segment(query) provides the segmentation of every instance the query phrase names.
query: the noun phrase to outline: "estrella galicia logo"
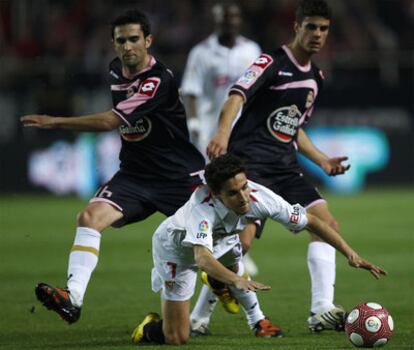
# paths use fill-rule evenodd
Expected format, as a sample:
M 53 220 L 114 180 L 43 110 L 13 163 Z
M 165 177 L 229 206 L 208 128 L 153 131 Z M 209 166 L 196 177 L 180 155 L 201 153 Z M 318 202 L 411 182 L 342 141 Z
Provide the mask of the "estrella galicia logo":
M 152 127 L 152 124 L 150 120 L 146 117 L 142 117 L 135 122 L 135 125 L 129 126 L 123 125 L 119 127 L 119 130 L 122 138 L 127 141 L 138 142 L 136 141 L 141 141 L 147 137 L 151 131 Z
M 204 220 L 202 220 L 199 225 L 198 230 L 199 231 L 196 236 L 197 238 L 201 238 L 203 239 L 207 237 L 207 233 L 209 228 L 208 221 Z
M 267 126 L 269 131 L 271 135 L 281 142 L 285 143 L 289 143 L 293 138 L 296 134 L 299 125 L 299 121 L 302 114 L 301 113 L 296 105 L 289 106 L 283 107 L 277 109 L 270 114 L 267 120 Z

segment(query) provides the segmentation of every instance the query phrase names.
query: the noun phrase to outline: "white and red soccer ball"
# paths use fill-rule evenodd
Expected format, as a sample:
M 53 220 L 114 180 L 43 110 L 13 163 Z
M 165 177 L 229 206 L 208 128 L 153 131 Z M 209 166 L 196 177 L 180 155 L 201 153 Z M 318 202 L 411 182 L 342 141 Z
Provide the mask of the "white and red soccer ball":
M 392 318 L 388 311 L 382 306 L 376 303 L 370 302 L 360 304 L 353 308 L 346 319 L 345 326 L 345 331 L 352 344 L 357 347 L 365 347 L 367 348 L 384 346 L 393 335 L 394 323 Z

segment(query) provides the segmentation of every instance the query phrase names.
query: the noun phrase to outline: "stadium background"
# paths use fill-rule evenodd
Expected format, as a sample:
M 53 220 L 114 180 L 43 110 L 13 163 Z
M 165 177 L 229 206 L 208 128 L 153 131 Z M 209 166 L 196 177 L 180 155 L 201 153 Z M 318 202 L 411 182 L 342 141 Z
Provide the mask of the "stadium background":
M 55 130 L 22 130 L 18 116 L 29 113 L 46 113 L 54 115 L 74 115 L 110 109 L 110 93 L 106 84 L 108 63 L 113 57 L 108 24 L 114 15 L 126 8 L 137 7 L 147 12 L 153 23 L 154 44 L 151 52 L 168 65 L 180 80 L 189 48 L 212 32 L 208 14 L 212 1 L 204 0 L 98 1 L 0 0 L 0 311 L 0 349 L 131 349 L 128 337 L 130 331 L 146 312 L 159 310 L 159 297 L 150 291 L 151 234 L 162 219 L 160 214 L 119 231 L 109 229 L 101 245 L 101 260 L 87 294 L 81 322 L 69 327 L 41 307 L 35 300 L 33 286 L 42 280 L 64 286 L 68 252 L 73 241 L 75 215 L 86 203 L 85 198 L 102 178 L 96 172 L 96 165 L 106 177 L 116 168 L 113 138 Z M 352 169 L 363 167 L 377 157 L 376 167 L 362 171 L 363 185 L 347 188 L 352 195 L 333 194 L 326 189 L 340 190 L 309 169 L 323 189 L 348 241 L 366 257 L 387 269 L 389 276 L 381 281 L 371 280 L 365 272 L 350 269 L 343 258 L 338 256 L 337 300 L 347 308 L 363 301 L 376 301 L 386 306 L 394 316 L 396 327 L 395 337 L 386 349 L 413 349 L 414 319 L 414 262 L 413 258 L 414 244 L 412 209 L 414 194 L 414 3 L 410 0 L 328 0 L 333 7 L 335 15 L 327 47 L 315 58 L 326 74 L 326 85 L 312 117 L 310 131 L 328 150 L 351 152 Z M 288 333 L 287 339 L 254 339 L 246 326 L 243 315 L 231 316 L 218 309 L 210 326 L 215 337 L 190 340 L 199 349 L 238 349 L 241 343 L 253 350 L 278 348 L 285 349 L 347 349 L 352 347 L 342 335 L 328 333 L 315 337 L 308 334 L 305 323 L 309 302 L 309 280 L 306 267 L 307 235 L 289 236 L 276 224 L 267 223 L 263 238 L 255 243 L 252 254 L 261 269 L 257 280 L 272 284 L 272 292 L 261 294 L 261 303 L 268 317 L 284 326 Z M 271 49 L 290 39 L 295 0 L 242 0 L 241 4 L 245 19 L 243 34 L 259 42 L 264 50 Z M 111 159 L 112 163 L 99 164 L 100 154 Z
M 180 80 L 190 48 L 209 34 L 212 28 L 209 18 L 212 1 L 198 0 L 162 1 L 100 1 L 92 0 L 68 1 L 36 0 L 0 1 L 0 40 L 1 46 L 0 67 L 0 85 L 1 125 L 0 134 L 1 192 L 44 191 L 48 184 L 58 180 L 47 173 L 58 171 L 61 182 L 74 183 L 82 171 L 72 173 L 75 167 L 68 165 L 67 153 L 58 144 L 53 161 L 45 157 L 40 165 L 29 156 L 36 152 L 44 152 L 58 140 L 66 140 L 69 146 L 75 144 L 79 134 L 62 131 L 22 130 L 18 117 L 30 113 L 39 113 L 71 116 L 110 109 L 110 92 L 106 83 L 108 62 L 113 58 L 110 36 L 109 23 L 115 14 L 135 5 L 148 13 L 153 23 L 154 44 L 151 52 L 169 66 Z M 326 86 L 318 102 L 310 127 L 368 128 L 380 133 L 383 140 L 379 163 L 375 171 L 362 169 L 367 185 L 412 185 L 414 181 L 414 60 L 413 42 L 414 2 L 409 0 L 360 0 L 342 1 L 331 1 L 335 16 L 327 46 L 315 59 L 325 72 Z M 265 51 L 291 39 L 295 1 L 283 0 L 245 0 L 239 2 L 242 6 L 245 19 L 243 33 L 258 42 Z M 87 184 L 64 185 L 60 183 L 48 188 L 57 192 L 90 194 L 91 189 L 110 175 L 104 174 L 103 179 L 97 178 Z M 360 146 L 353 150 L 348 149 L 337 151 L 351 156 L 354 166 L 368 162 L 372 156 L 368 148 L 365 159 L 355 159 L 355 153 L 360 155 L 367 140 L 351 133 L 351 144 Z M 87 154 L 93 158 L 97 140 L 83 135 L 78 147 L 93 150 Z M 83 173 L 93 180 L 96 166 L 89 167 Z M 98 152 L 105 153 L 114 144 L 103 141 L 104 145 Z M 84 154 L 82 162 L 87 166 L 92 164 Z M 55 163 L 54 168 L 44 166 L 49 161 Z M 104 165 L 109 173 L 113 171 L 110 165 Z M 28 172 L 35 180 L 28 181 Z M 110 160 L 116 159 L 116 152 Z

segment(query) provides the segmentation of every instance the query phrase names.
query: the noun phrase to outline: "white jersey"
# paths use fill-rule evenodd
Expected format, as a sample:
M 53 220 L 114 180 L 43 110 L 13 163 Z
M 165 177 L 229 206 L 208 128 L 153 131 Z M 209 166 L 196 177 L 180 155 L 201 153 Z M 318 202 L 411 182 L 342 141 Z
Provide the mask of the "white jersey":
M 306 210 L 298 204 L 292 205 L 276 194 L 262 185 L 249 181 L 248 184 L 251 189 L 250 200 L 250 210 L 246 214 L 239 216 L 224 206 L 221 201 L 212 197 L 207 186 L 200 187 L 193 193 L 188 202 L 173 215 L 165 220 L 156 231 L 153 238 L 153 254 L 161 259 L 181 265 L 195 265 L 193 245 L 201 245 L 210 250 L 217 259 L 239 243 L 239 234 L 249 222 L 270 218 L 282 224 L 292 232 L 297 232 L 303 229 L 307 223 Z
M 190 51 L 183 77 L 181 88 L 182 95 L 192 95 L 197 97 L 197 115 L 199 119 L 201 129 L 199 147 L 200 151 L 205 152 L 204 146 L 205 140 L 209 141 L 213 134 L 217 126 L 218 118 L 222 107 L 227 97 L 230 88 L 261 53 L 260 46 L 251 40 L 239 35 L 236 39 L 235 45 L 231 48 L 223 46 L 219 43 L 217 34 L 213 34 L 197 45 Z

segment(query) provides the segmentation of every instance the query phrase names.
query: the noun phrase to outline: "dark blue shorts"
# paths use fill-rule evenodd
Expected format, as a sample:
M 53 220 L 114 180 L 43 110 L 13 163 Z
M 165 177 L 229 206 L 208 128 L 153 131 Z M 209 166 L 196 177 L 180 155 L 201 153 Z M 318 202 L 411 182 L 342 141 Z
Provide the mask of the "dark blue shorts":
M 189 177 L 185 179 L 165 181 L 166 180 L 144 180 L 140 179 L 135 176 L 121 172 L 117 172 L 107 183 L 100 187 L 96 194 L 91 200 L 92 202 L 101 201 L 107 202 L 122 211 L 124 217 L 113 225 L 115 227 L 121 227 L 125 225 L 143 220 L 157 211 L 169 216 L 173 215 L 190 197 L 195 188 L 202 183 L 199 176 Z

